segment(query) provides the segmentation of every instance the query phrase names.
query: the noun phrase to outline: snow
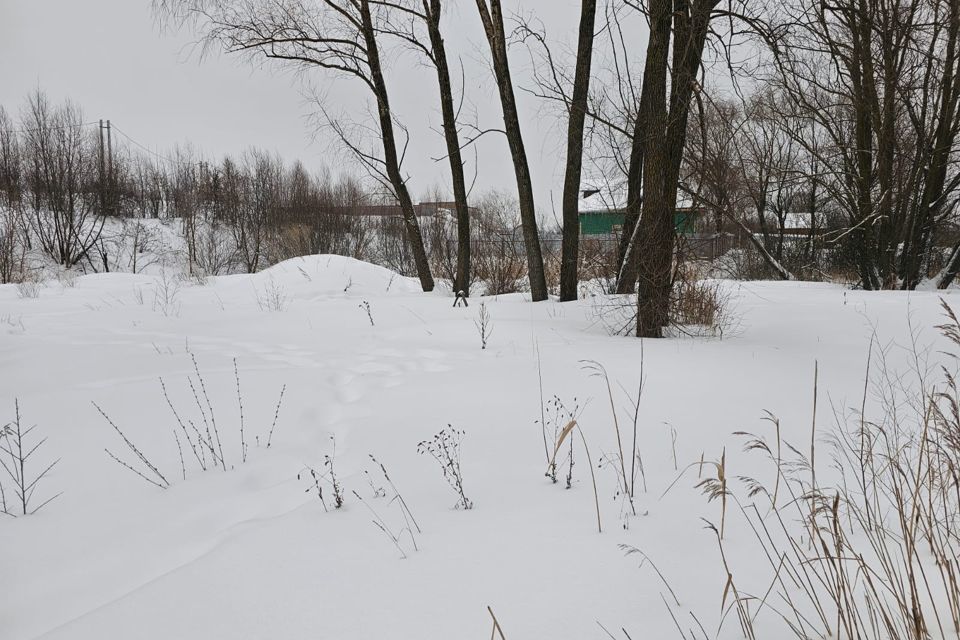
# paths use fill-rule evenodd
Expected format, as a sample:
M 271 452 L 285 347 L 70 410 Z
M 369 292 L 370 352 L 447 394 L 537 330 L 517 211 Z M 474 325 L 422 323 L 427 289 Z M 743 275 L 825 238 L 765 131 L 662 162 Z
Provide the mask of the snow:
M 732 476 L 756 472 L 757 459 L 741 452 L 734 430 L 764 430 L 763 410 L 779 415 L 785 440 L 809 442 L 814 362 L 819 366 L 819 431 L 829 432 L 833 407 L 858 406 L 871 335 L 890 348 L 888 365 L 907 369 L 911 330 L 934 364 L 939 361 L 939 292 L 861 292 L 812 283 L 727 283 L 739 329 L 723 338 L 646 341 L 607 335 L 597 317 L 598 299 L 531 304 L 523 294 L 471 300 L 469 308 L 453 307 L 449 293 L 422 294 L 414 281 L 375 266 L 331 255 L 287 261 L 259 274 L 211 277 L 204 284 L 177 280 L 168 273 L 91 275 L 42 287 L 37 298 L 22 298 L 13 284 L 0 288 L 0 421 L 12 420 L 15 397 L 26 421 L 49 439 L 37 455 L 61 461 L 37 492 L 43 496 L 64 493 L 34 516 L 0 519 L 0 637 L 12 639 L 310 638 L 335 639 L 487 637 L 492 606 L 508 638 L 607 638 L 598 623 L 636 638 L 676 637 L 657 574 L 618 546 L 634 545 L 654 561 L 687 609 L 716 630 L 726 577 L 702 518 L 717 519 L 718 507 L 699 494 L 696 472 L 680 473 L 692 462 L 725 454 Z M 597 533 L 590 475 L 579 447 L 571 491 L 544 478 L 537 354 L 545 395 L 585 407 L 579 419 L 595 460 L 617 448 L 605 387 L 582 366 L 589 359 L 607 367 L 620 408 L 639 383 L 641 358 L 646 378 L 640 409 L 639 445 L 645 464 L 647 491 L 637 497 L 638 516 L 625 518 L 612 467 L 596 468 L 604 532 Z M 216 414 L 229 470 L 200 470 L 187 452 L 185 481 L 172 431 L 175 423 L 159 386 L 161 376 L 178 411 L 200 421 L 187 381 L 194 356 Z M 417 454 L 417 444 L 449 424 L 466 431 L 462 453 L 464 487 L 475 508 L 460 511 L 434 460 Z M 363 470 L 377 477 L 370 453 L 382 461 L 423 529 L 416 552 L 403 537 L 407 560 L 371 521 L 370 505 L 397 531 L 404 523 L 396 503 L 374 496 Z M 91 402 L 96 402 L 171 481 L 169 490 L 155 488 L 110 460 L 103 449 L 133 459 Z M 307 464 L 321 470 L 336 441 L 335 469 L 347 492 L 344 509 L 325 511 L 302 473 Z M 733 522 L 726 543 L 741 582 L 769 580 L 769 570 Z M 234 357 L 239 371 L 249 459 L 241 464 Z M 482 350 L 475 322 L 481 301 L 493 319 L 489 348 Z M 270 449 L 264 445 L 282 386 L 287 385 Z M 166 289 L 174 301 L 157 305 L 157 292 Z M 730 621 L 720 637 L 739 637 Z

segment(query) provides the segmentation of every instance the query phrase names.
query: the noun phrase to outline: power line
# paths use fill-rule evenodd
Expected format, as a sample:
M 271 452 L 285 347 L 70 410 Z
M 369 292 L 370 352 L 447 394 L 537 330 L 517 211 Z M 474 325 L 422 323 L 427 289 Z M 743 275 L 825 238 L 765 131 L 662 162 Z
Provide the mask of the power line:
M 175 163 L 177 162 L 161 154 L 148 148 L 134 139 L 129 135 L 114 124 L 112 124 L 112 128 L 133 144 L 142 150 L 158 158 L 167 162 Z
M 62 125 L 51 125 L 43 127 L 16 129 L 9 129 L 3 130 L 3 134 L 14 135 L 19 135 L 27 133 L 33 133 L 45 130 L 50 131 L 59 131 L 63 130 L 97 126 L 102 127 L 104 120 Z M 168 163 L 189 166 L 197 166 L 203 164 L 202 162 L 192 163 L 176 160 L 152 150 L 138 141 L 111 122 L 111 128 L 121 135 L 134 145 L 147 153 Z
M 140 143 L 118 127 L 113 122 L 112 128 L 134 145 L 144 151 L 162 160 L 171 164 L 176 164 L 186 166 L 198 166 L 203 164 L 203 162 L 190 163 L 179 160 L 175 160 L 167 156 L 165 156 L 155 151 Z
M 15 130 L 4 130 L 3 133 L 8 134 L 15 134 L 32 133 L 44 130 L 56 130 L 75 129 L 90 126 L 95 126 L 99 124 L 99 122 L 95 121 L 93 122 L 89 122 L 54 126 L 52 125 L 44 127 L 30 128 Z

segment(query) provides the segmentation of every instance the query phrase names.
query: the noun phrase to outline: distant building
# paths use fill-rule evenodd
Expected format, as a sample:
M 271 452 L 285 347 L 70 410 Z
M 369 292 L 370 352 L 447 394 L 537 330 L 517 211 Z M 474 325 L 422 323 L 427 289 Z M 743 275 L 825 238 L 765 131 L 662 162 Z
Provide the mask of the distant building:
M 809 212 L 793 212 L 784 214 L 783 225 L 783 229 L 784 235 L 809 235 L 814 228 L 813 222 L 816 221 L 816 229 L 822 231 L 826 225 L 826 216 L 822 213 L 813 214 Z
M 578 215 L 581 234 L 585 236 L 615 236 L 621 233 L 626 218 L 626 194 L 621 190 L 613 190 L 587 186 L 582 190 L 578 205 Z M 674 223 L 677 232 L 686 235 L 695 234 L 697 221 L 706 214 L 706 209 L 687 206 L 675 208 Z

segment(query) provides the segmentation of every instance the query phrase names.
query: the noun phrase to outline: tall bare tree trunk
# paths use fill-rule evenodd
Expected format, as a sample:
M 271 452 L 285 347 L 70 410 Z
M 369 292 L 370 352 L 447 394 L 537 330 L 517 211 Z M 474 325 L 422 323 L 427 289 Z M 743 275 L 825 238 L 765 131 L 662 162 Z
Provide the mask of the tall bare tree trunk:
M 469 206 L 453 98 L 453 93 L 444 41 L 440 27 L 442 8 L 442 0 L 423 0 L 424 12 L 431 44 L 433 60 L 438 78 L 444 134 L 450 166 L 457 217 L 457 267 L 454 285 L 454 290 L 468 296 L 471 281 L 470 246 L 471 239 Z
M 644 120 L 649 100 L 650 80 L 655 74 L 648 75 L 645 71 L 641 87 L 641 94 L 634 126 L 627 180 L 628 189 L 625 219 L 618 250 L 618 272 L 615 292 L 622 294 L 634 292 L 638 276 L 637 253 L 632 247 L 637 242 L 638 226 L 643 201 L 644 157 L 647 131 Z
M 533 302 L 546 300 L 548 296 L 536 217 L 536 211 L 529 167 L 521 130 L 507 53 L 504 26 L 500 0 L 487 0 L 476 0 L 477 5 L 491 51 L 494 73 L 500 96 L 506 134 L 513 162 L 517 183 L 521 222 L 526 251 L 529 281 Z
M 407 239 L 410 245 L 421 286 L 424 291 L 433 291 L 434 282 L 414 207 L 400 169 L 396 140 L 386 84 L 383 75 L 375 29 L 373 23 L 368 0 L 360 0 L 360 9 L 362 28 L 371 83 L 377 101 L 378 115 L 382 136 L 386 172 L 401 208 Z
M 644 154 L 644 193 L 641 216 L 631 248 L 638 256 L 626 255 L 625 264 L 637 259 L 638 291 L 637 336 L 642 337 L 662 337 L 664 328 L 668 326 L 672 285 L 672 271 L 676 232 L 674 222 L 680 170 L 686 138 L 690 104 L 702 58 L 711 13 L 718 0 L 650 0 L 650 36 L 645 74 L 649 74 L 649 102 L 645 107 L 646 146 Z M 672 19 L 674 39 L 669 107 L 667 111 L 666 90 Z
M 596 0 L 583 0 L 582 4 L 575 75 L 572 97 L 569 109 L 566 167 L 562 207 L 563 233 L 561 254 L 560 301 L 572 301 L 578 298 L 579 202 L 582 168 L 584 131 L 591 72 L 596 11 Z
M 642 117 L 646 126 L 643 162 L 644 192 L 641 216 L 634 232 L 637 236 L 623 262 L 628 265 L 637 260 L 638 292 L 637 333 L 638 337 L 662 337 L 662 329 L 666 326 L 669 303 L 669 286 L 673 244 L 672 218 L 667 201 L 665 180 L 668 173 L 667 127 L 668 123 L 667 94 L 668 56 L 670 50 L 672 0 L 649 0 L 650 28 L 644 77 L 647 101 Z M 644 259 L 638 261 L 635 252 Z

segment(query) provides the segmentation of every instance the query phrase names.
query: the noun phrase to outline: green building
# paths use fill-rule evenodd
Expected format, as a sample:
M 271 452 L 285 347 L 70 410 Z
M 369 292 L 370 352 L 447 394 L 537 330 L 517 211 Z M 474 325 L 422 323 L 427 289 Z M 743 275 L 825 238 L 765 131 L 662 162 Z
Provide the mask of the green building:
M 621 232 L 625 219 L 625 212 L 621 210 L 599 209 L 601 210 L 582 210 L 579 214 L 580 231 L 583 236 L 617 235 Z M 691 207 L 684 207 L 675 209 L 674 222 L 677 232 L 684 235 L 694 233 L 696 218 L 703 212 L 699 209 Z

